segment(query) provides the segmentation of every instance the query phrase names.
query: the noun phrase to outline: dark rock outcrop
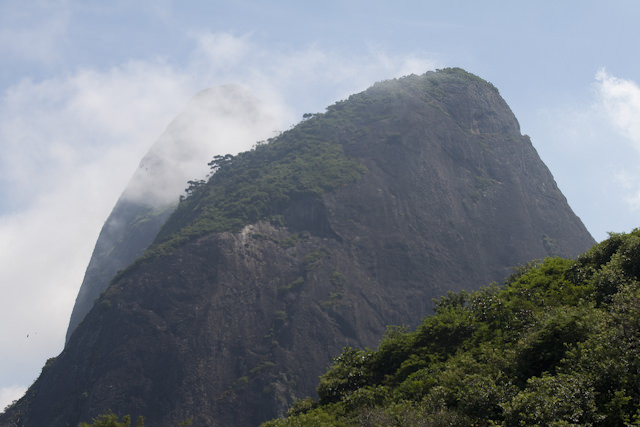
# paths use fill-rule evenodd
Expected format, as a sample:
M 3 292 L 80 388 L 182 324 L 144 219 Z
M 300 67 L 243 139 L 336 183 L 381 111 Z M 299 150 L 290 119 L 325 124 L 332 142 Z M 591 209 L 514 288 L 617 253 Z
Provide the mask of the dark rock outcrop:
M 360 178 L 320 193 L 292 192 L 266 214 L 230 230 L 197 234 L 150 254 L 116 279 L 74 333 L 64 351 L 47 366 L 25 397 L 2 417 L 26 426 L 72 425 L 110 409 L 122 414 L 143 415 L 148 425 L 169 426 L 190 418 L 195 426 L 250 426 L 285 413 L 294 398 L 313 395 L 317 378 L 344 346 L 374 347 L 389 324 L 415 326 L 433 307 L 432 300 L 451 290 L 474 289 L 505 278 L 513 266 L 551 255 L 576 256 L 595 242 L 571 209 L 527 137 L 521 135 L 516 119 L 494 86 L 459 69 L 449 69 L 377 84 L 298 125 L 318 128 L 317 140 L 339 145 L 345 157 L 364 166 Z M 169 221 L 156 244 L 168 241 L 198 215 L 195 209 Z M 296 127 L 280 138 L 296 140 Z M 193 204 L 198 211 L 216 210 Z

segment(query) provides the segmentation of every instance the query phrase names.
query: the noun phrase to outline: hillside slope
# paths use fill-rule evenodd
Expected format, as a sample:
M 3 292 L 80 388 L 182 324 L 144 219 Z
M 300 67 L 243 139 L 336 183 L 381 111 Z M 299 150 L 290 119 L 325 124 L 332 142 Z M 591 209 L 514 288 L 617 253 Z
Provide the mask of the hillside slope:
M 195 425 L 248 426 L 285 414 L 293 399 L 315 394 L 316 379 L 345 345 L 360 348 L 375 346 L 389 324 L 415 326 L 433 309 L 432 300 L 450 290 L 471 289 L 506 278 L 512 266 L 551 255 L 575 256 L 595 243 L 569 206 L 527 137 L 520 134 L 518 122 L 494 86 L 460 69 L 449 69 L 380 83 L 313 116 L 278 137 L 236 157 L 218 157 L 211 165 L 217 170 L 208 183 L 195 187 L 165 224 L 144 256 L 118 276 L 70 338 L 65 350 L 47 365 L 25 397 L 0 420 L 14 417 L 18 425 L 73 425 L 111 409 L 121 414 L 144 415 L 149 425 L 168 426 L 190 417 Z
M 287 419 L 265 423 L 264 427 L 313 426 L 534 426 L 625 426 L 638 424 L 640 400 L 640 228 L 628 234 L 615 234 L 575 260 L 552 258 L 525 266 L 514 273 L 503 287 L 492 286 L 472 293 L 451 293 L 439 300 L 435 315 L 429 317 L 414 331 L 390 330 L 376 351 L 345 350 L 322 378 L 318 387 L 319 401 L 305 400 L 296 403 Z

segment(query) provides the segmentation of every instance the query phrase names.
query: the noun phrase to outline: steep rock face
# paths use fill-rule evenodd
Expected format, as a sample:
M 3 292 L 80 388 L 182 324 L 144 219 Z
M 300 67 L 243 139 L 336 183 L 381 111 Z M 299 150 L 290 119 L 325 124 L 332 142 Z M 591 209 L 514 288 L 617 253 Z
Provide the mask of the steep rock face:
M 258 139 L 268 134 L 276 127 L 274 118 L 259 101 L 239 86 L 227 85 L 208 89 L 201 92 L 192 99 L 181 114 L 172 122 L 146 155 L 103 226 L 73 308 L 67 332 L 67 340 L 118 271 L 125 268 L 143 253 L 175 207 L 189 180 L 199 175 L 205 176 L 207 161 L 224 146 L 228 149 L 238 150 L 247 148 Z
M 126 267 L 137 258 L 142 255 L 170 214 L 176 203 L 170 203 L 156 209 L 147 205 L 120 199 L 109 216 L 102 229 L 95 247 L 74 305 L 66 335 L 67 340 L 92 307 L 94 303 L 103 291 L 107 288 L 110 281 L 118 271 Z
M 284 413 L 294 398 L 313 395 L 317 377 L 344 346 L 373 347 L 389 325 L 416 325 L 433 307 L 432 300 L 449 290 L 475 289 L 508 276 L 511 267 L 547 255 L 575 256 L 595 243 L 569 206 L 496 88 L 463 70 L 452 69 L 380 83 L 329 108 L 326 113 L 312 117 L 265 146 L 239 156 L 216 173 L 207 186 L 179 207 L 160 232 L 148 255 L 117 277 L 70 339 L 64 351 L 46 366 L 25 397 L 0 420 L 13 419 L 19 425 L 71 425 L 111 409 L 121 414 L 144 415 L 148 425 L 169 426 L 190 417 L 194 425 L 249 426 Z M 318 145 L 331 148 L 332 163 L 308 155 Z M 275 176 L 294 177 L 275 186 L 266 185 Z M 307 178 L 312 174 L 322 184 L 319 191 Z M 239 177 L 257 188 L 236 186 Z M 239 207 L 225 198 L 251 201 Z M 232 222 L 224 212 L 236 212 Z M 345 176 L 345 167 L 358 172 Z

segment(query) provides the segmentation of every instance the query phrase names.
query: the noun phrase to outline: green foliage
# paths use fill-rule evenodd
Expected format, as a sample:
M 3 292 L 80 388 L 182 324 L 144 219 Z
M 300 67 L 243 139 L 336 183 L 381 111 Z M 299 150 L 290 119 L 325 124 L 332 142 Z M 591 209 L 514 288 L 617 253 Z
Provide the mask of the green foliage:
M 325 248 L 320 248 L 320 249 L 309 252 L 305 257 L 303 261 L 303 266 L 305 271 L 308 272 L 313 270 L 317 268 L 321 263 L 324 258 L 329 255 L 329 250 Z
M 131 427 L 131 418 L 129 415 L 125 415 L 120 422 L 118 416 L 112 412 L 108 412 L 110 413 L 100 415 L 93 419 L 93 422 L 90 424 L 84 422 L 79 424 L 79 427 Z M 144 421 L 143 417 L 138 417 L 136 424 L 136 427 L 144 427 Z
M 292 234 L 280 242 L 280 246 L 285 249 L 295 246 L 298 242 L 299 238 L 298 234 Z
M 351 348 L 347 348 L 339 356 L 334 359 L 334 365 L 322 377 L 317 390 L 320 404 L 325 404 L 338 401 L 353 391 L 367 384 L 368 375 L 367 362 L 369 357 L 369 353 L 365 351 L 358 351 Z
M 346 281 L 345 276 L 344 278 L 343 274 L 336 270 L 332 274 L 330 278 L 330 283 L 334 286 L 339 288 L 344 286 Z
M 327 130 L 334 119 L 325 115 L 316 115 L 265 144 L 257 145 L 253 150 L 234 156 L 217 156 L 210 164 L 213 172 L 208 182 L 192 181 L 184 198 L 157 237 L 153 251 L 157 253 L 208 233 L 223 231 L 236 231 L 245 225 L 278 216 L 292 201 L 320 197 L 324 192 L 333 190 L 358 179 L 366 170 L 362 165 L 344 154 L 343 146 Z
M 503 404 L 504 410 L 504 426 L 578 426 L 593 425 L 597 418 L 594 396 L 594 391 L 584 376 L 559 374 L 555 376 L 547 375 L 531 378 L 527 383 L 526 388 L 521 391 L 511 400 Z
M 346 424 L 336 419 L 336 417 L 325 411 L 316 410 L 285 419 L 270 421 L 262 424 L 262 427 L 346 427 Z
M 286 285 L 282 286 L 278 289 L 278 292 L 281 293 L 295 291 L 301 287 L 304 283 L 304 278 L 300 276 L 301 277 L 298 277 L 293 281 Z
M 363 351 L 347 348 L 320 379 L 317 402 L 306 400 L 284 420 L 272 421 L 273 426 L 304 425 L 303 420 L 322 425 L 319 420 L 346 426 L 452 426 L 617 426 L 640 425 L 640 405 L 640 229 L 627 234 L 615 234 L 575 260 L 549 258 L 518 267 L 502 287 L 494 284 L 476 292 L 449 293 L 437 301 L 435 314 L 429 317 L 414 331 L 390 327 L 376 351 Z
M 563 306 L 551 309 L 549 314 L 543 314 L 535 328 L 524 337 L 517 347 L 516 360 L 516 371 L 519 375 L 519 380 L 525 380 L 533 376 L 539 376 L 546 372 L 554 372 L 560 361 L 564 358 L 566 350 L 574 344 L 584 341 L 588 337 L 592 328 L 590 316 L 593 310 L 583 307 Z
M 294 416 L 306 413 L 316 408 L 317 406 L 317 402 L 311 398 L 306 398 L 295 401 L 293 405 L 289 409 L 287 413 L 288 416 Z
M 123 416 L 120 421 L 120 417 L 111 411 L 107 412 L 109 413 L 99 415 L 93 419 L 91 424 L 82 421 L 77 427 L 131 427 L 131 417 L 128 415 Z M 144 427 L 144 417 L 139 416 L 134 427 Z M 178 427 L 186 427 L 191 425 L 191 420 L 187 419 L 178 423 Z

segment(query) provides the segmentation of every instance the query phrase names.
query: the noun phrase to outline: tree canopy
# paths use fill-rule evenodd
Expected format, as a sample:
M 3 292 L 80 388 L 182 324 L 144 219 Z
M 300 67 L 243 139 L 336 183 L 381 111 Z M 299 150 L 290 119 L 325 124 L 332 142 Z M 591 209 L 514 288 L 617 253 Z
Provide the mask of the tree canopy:
M 617 426 L 640 425 L 640 261 L 640 229 L 627 234 L 615 234 L 576 259 L 549 258 L 517 268 L 501 287 L 495 284 L 474 292 L 450 293 L 438 300 L 435 314 L 426 318 L 414 332 L 391 327 L 376 350 L 345 349 L 335 360 L 333 365 L 320 379 L 317 399 L 299 400 L 290 410 L 287 418 L 264 423 L 264 427 L 309 425 L 320 426 L 370 426 L 377 425 L 412 426 Z

